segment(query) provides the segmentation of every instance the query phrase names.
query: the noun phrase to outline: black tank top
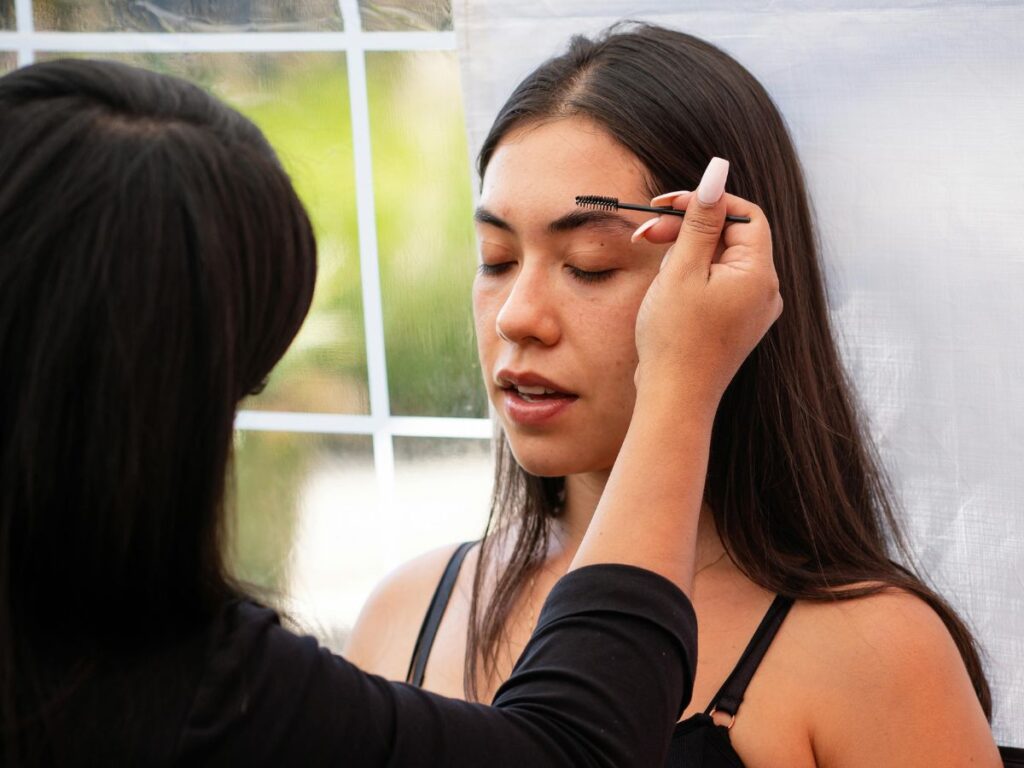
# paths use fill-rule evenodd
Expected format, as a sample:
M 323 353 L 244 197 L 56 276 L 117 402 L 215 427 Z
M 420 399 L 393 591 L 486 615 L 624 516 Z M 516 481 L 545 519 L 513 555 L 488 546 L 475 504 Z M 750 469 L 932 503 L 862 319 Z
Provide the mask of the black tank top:
M 671 742 L 665 768 L 745 768 L 732 746 L 728 731 L 738 711 L 748 685 L 793 603 L 792 599 L 780 595 L 775 598 L 735 667 L 703 713 L 698 713 L 677 724 Z M 451 558 L 434 593 L 418 635 L 407 675 L 406 681 L 421 688 L 430 652 L 464 558 L 475 542 L 466 542 L 458 547 Z M 728 724 L 718 726 L 711 716 L 715 711 L 732 716 Z

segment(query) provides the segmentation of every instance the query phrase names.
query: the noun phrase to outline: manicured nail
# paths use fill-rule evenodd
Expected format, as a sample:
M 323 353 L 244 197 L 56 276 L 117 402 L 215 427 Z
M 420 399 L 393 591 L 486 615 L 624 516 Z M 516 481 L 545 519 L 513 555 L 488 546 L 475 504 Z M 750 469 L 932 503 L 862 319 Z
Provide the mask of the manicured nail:
M 650 202 L 650 206 L 666 206 L 670 205 L 678 198 L 688 196 L 693 193 L 687 189 L 682 191 L 679 191 L 664 193 L 653 198 Z
M 697 189 L 697 198 L 706 205 L 712 205 L 718 202 L 724 192 L 729 166 L 728 161 L 715 156 L 710 162 Z
M 644 238 L 647 231 L 653 227 L 656 223 L 660 221 L 660 215 L 646 221 L 637 228 L 631 236 L 631 242 L 635 243 Z

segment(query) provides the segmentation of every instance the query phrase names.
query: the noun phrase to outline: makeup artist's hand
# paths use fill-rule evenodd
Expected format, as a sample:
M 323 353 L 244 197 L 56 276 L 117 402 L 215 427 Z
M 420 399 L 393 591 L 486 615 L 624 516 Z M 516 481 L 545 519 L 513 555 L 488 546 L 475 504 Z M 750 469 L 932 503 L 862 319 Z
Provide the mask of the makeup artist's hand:
M 711 162 L 696 193 L 672 196 L 671 205 L 687 211 L 686 218 L 664 216 L 639 228 L 634 236 L 658 243 L 673 243 L 639 310 L 635 331 L 639 360 L 636 376 L 637 398 L 626 435 L 587 533 L 573 562 L 573 567 L 605 561 L 638 565 L 664 575 L 690 595 L 694 576 L 697 528 L 706 483 L 713 422 L 722 394 L 746 357 L 781 313 L 782 305 L 774 266 L 769 226 L 761 210 L 752 203 L 723 193 L 729 164 L 717 158 Z M 724 225 L 726 213 L 749 217 L 751 222 Z M 652 204 L 667 205 L 670 201 L 663 196 Z
M 686 217 L 662 216 L 643 224 L 633 236 L 657 243 L 674 242 L 645 298 L 637 317 L 636 338 L 639 360 L 636 378 L 639 393 L 652 390 L 673 398 L 683 407 L 710 409 L 701 413 L 712 417 L 723 393 L 742 363 L 781 313 L 783 304 L 773 263 L 770 227 L 761 209 L 749 201 L 724 193 L 729 164 L 720 158 L 712 159 L 696 192 L 665 194 L 653 200 L 651 205 L 668 205 L 688 211 Z M 726 213 L 750 217 L 750 223 L 724 223 Z

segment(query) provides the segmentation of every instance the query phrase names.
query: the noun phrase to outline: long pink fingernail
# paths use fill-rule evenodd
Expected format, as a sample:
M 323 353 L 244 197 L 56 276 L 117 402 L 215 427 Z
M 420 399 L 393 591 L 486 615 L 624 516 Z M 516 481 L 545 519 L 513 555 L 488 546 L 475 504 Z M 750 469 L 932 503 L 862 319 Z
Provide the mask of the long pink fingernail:
M 655 225 L 662 218 L 659 216 L 648 220 L 639 226 L 632 234 L 630 239 L 632 243 L 636 243 L 641 239 L 645 237 L 645 233 Z
M 697 197 L 704 205 L 713 205 L 719 201 L 724 191 L 729 169 L 729 161 L 715 156 L 710 162 L 697 189 Z
M 691 195 L 692 191 L 687 190 L 664 193 L 652 199 L 650 203 L 651 206 L 656 206 L 671 205 L 677 198 Z

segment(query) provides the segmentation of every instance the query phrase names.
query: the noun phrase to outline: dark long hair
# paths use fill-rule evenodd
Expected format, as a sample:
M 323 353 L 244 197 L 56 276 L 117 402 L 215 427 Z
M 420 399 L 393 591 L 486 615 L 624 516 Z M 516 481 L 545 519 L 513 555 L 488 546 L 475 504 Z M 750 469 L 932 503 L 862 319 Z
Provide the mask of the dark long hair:
M 771 224 L 775 261 L 786 311 L 740 369 L 723 398 L 715 420 L 705 495 L 728 555 L 750 579 L 767 590 L 805 600 L 853 599 L 895 586 L 921 597 L 937 612 L 956 641 L 984 710 L 990 716 L 990 694 L 972 635 L 949 605 L 908 569 L 892 561 L 893 553 L 911 562 L 897 518 L 897 508 L 880 463 L 858 415 L 853 389 L 843 368 L 831 332 L 817 243 L 800 164 L 782 118 L 762 85 L 736 61 L 716 47 L 689 35 L 651 25 L 616 25 L 598 38 L 573 37 L 566 53 L 544 63 L 521 82 L 500 111 L 483 144 L 478 165 L 481 178 L 497 146 L 514 129 L 533 123 L 580 115 L 594 121 L 638 157 L 647 170 L 650 195 L 676 189 L 694 189 L 710 157 L 721 156 L 731 160 L 729 191 L 760 204 Z M 474 581 L 465 675 L 467 696 L 476 697 L 478 676 L 493 676 L 505 625 L 531 573 L 545 556 L 551 522 L 559 513 L 564 479 L 532 477 L 517 464 L 503 434 L 498 441 L 494 497 Z
M 222 556 L 223 502 L 237 403 L 263 381 L 297 332 L 310 306 L 316 270 L 315 241 L 306 215 L 270 145 L 253 124 L 188 82 L 109 62 L 71 60 L 32 65 L 0 78 L 0 723 L 5 765 L 19 762 L 17 731 L 36 722 L 70 691 L 55 691 L 46 684 L 56 660 L 84 681 L 95 660 L 121 647 L 144 648 L 200 625 L 239 592 L 226 573 Z

